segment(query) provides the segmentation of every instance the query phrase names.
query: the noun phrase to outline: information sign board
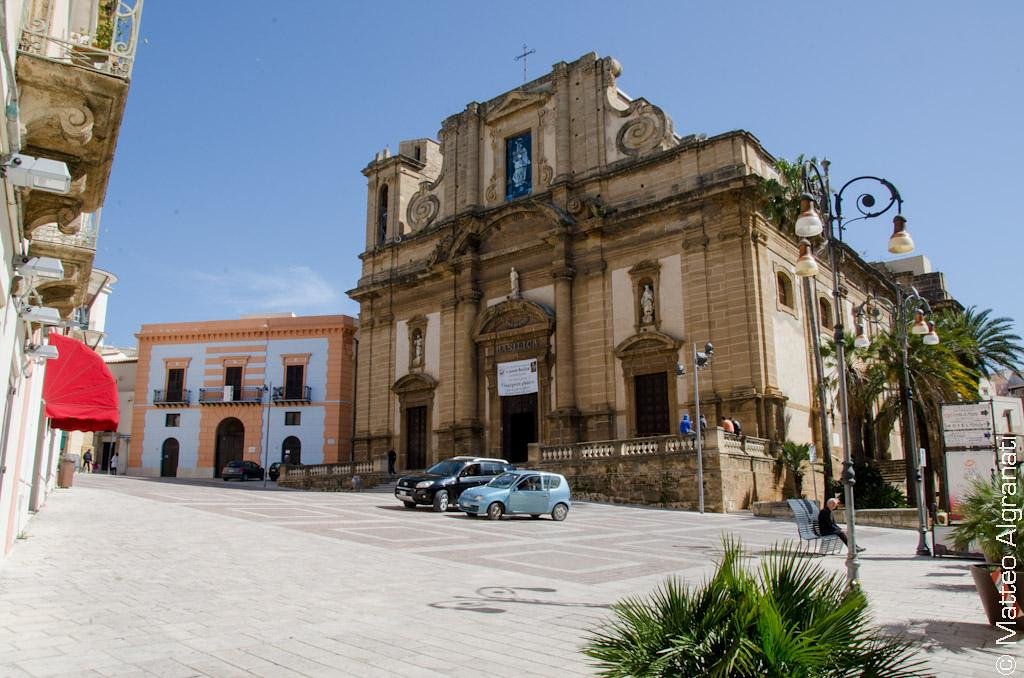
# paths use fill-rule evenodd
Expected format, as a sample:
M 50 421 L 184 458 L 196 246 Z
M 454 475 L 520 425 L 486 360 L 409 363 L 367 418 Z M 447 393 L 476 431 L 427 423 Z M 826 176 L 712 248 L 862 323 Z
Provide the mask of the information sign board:
M 536 358 L 502 363 L 497 364 L 498 390 L 498 396 L 511 396 L 538 393 L 537 362 Z

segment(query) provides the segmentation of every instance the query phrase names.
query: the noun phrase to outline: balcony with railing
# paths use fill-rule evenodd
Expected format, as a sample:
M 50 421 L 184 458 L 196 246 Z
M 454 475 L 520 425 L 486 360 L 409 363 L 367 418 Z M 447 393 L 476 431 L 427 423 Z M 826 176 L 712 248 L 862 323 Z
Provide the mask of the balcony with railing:
M 263 396 L 265 392 L 262 386 L 242 386 L 239 390 L 227 385 L 221 387 L 199 388 L 199 405 L 251 405 L 263 403 Z
M 188 406 L 191 402 L 191 390 L 184 389 L 178 390 L 153 390 L 153 404 L 156 406 Z
M 66 277 L 61 280 L 43 282 L 36 287 L 43 305 L 57 308 L 64 318 L 70 316 L 74 309 L 84 306 L 90 302 L 89 285 L 96 249 L 99 215 L 95 213 L 82 213 L 75 223 L 76 231 L 69 233 L 63 232 L 55 222 L 38 227 L 33 231 L 29 256 L 57 258 L 63 262 Z
M 62 242 L 63 237 L 75 237 L 86 226 L 80 215 L 98 212 L 103 205 L 126 102 L 139 33 L 143 0 L 66 0 L 62 3 L 38 1 L 24 3 L 15 73 L 19 98 L 15 109 L 22 134 L 18 150 L 26 155 L 65 162 L 72 179 L 70 192 L 63 194 L 20 188 L 25 235 L 34 243 L 38 235 L 56 252 L 38 256 L 56 256 L 85 272 L 83 281 L 64 280 L 62 294 L 69 299 L 77 293 L 76 285 L 87 286 L 95 245 L 93 233 L 90 251 L 89 233 L 82 242 Z M 72 308 L 77 302 L 68 300 L 66 306 Z M 55 250 L 68 250 L 67 257 Z
M 300 387 L 274 387 L 272 390 L 272 401 L 275 403 L 307 403 L 311 402 L 311 387 L 306 386 Z
M 49 2 L 26 2 L 26 13 L 18 51 L 48 60 L 106 74 L 126 80 L 130 79 L 137 47 L 143 0 L 70 0 L 67 14 L 53 12 Z

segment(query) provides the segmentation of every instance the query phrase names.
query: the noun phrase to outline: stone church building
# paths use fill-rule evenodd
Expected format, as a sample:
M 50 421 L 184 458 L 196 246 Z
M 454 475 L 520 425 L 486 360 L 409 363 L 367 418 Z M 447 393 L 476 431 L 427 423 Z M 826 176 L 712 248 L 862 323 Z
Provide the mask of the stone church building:
M 631 99 L 615 85 L 622 67 L 612 58 L 587 54 L 572 63 L 557 63 L 549 74 L 483 103 L 475 102 L 443 121 L 438 138 L 402 141 L 396 156 L 383 151 L 363 171 L 368 181 L 366 239 L 361 278 L 349 295 L 361 305 L 354 447 L 355 459 L 379 459 L 394 447 L 401 468 L 421 468 L 452 454 L 478 454 L 525 462 L 529 443 L 556 445 L 673 434 L 683 413 L 693 415 L 692 346 L 714 343 L 712 365 L 700 373 L 701 407 L 712 426 L 725 414 L 740 420 L 747 436 L 808 441 L 814 438 L 812 331 L 826 337 L 833 322 L 829 269 L 823 264 L 809 299 L 792 271 L 798 254 L 795 236 L 768 223 L 759 211 L 758 184 L 775 175 L 774 159 L 750 132 L 734 131 L 712 136 L 676 133 L 669 115 L 644 98 Z M 851 303 L 860 301 L 877 273 L 854 256 L 845 274 Z

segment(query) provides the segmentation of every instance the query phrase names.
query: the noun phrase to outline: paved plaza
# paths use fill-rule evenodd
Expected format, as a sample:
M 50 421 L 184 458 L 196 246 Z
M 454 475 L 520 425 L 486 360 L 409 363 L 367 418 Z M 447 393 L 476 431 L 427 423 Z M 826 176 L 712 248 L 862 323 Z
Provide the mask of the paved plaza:
M 55 492 L 0 570 L 0 676 L 559 676 L 589 676 L 596 672 L 579 650 L 589 629 L 609 615 L 608 605 L 625 595 L 645 594 L 670 574 L 697 584 L 720 553 L 720 534 L 736 534 L 756 554 L 796 535 L 792 523 L 736 516 L 578 503 L 565 522 L 510 518 L 497 523 L 456 514 L 405 510 L 389 493 L 313 493 L 263 489 L 262 483 L 187 482 L 77 475 L 74 488 Z M 863 527 L 857 535 L 869 550 L 863 555 L 862 577 L 879 626 L 915 639 L 934 674 L 942 676 L 997 676 L 997 632 L 987 625 L 965 561 L 915 558 L 916 534 L 908 531 Z M 819 559 L 830 570 L 845 571 L 842 556 Z

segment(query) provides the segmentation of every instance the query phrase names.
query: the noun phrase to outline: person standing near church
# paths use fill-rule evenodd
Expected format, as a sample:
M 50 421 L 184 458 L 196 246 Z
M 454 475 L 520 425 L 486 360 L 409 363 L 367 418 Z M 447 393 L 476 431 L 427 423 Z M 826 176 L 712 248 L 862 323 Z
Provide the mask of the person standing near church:
M 679 431 L 682 436 L 687 436 L 691 435 L 692 431 L 692 423 L 689 417 L 688 413 L 684 413 L 679 425 Z
M 396 466 L 397 454 L 393 448 L 388 451 L 387 455 L 388 465 L 388 475 L 395 475 L 396 471 L 395 464 Z
M 109 473 L 116 476 L 118 472 L 118 467 L 119 459 L 118 455 L 115 450 L 109 460 Z
M 82 459 L 82 468 L 85 473 L 92 473 L 92 466 L 93 458 L 92 454 L 91 449 L 87 448 L 84 453 Z

